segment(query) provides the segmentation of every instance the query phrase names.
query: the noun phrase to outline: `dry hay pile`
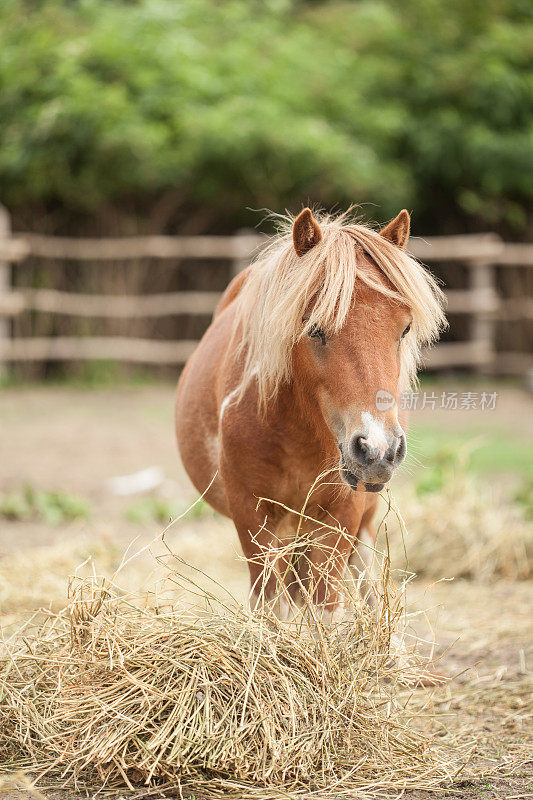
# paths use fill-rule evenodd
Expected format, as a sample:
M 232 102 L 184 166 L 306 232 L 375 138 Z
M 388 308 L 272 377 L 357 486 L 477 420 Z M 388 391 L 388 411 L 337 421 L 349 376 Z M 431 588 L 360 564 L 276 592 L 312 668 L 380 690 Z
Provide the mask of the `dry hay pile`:
M 407 487 L 398 492 L 397 503 L 407 523 L 407 529 L 401 520 L 398 526 L 393 524 L 394 513 L 386 516 L 391 528 L 389 541 L 392 565 L 425 577 L 439 579 L 446 577 L 467 578 L 486 581 L 498 576 L 514 580 L 531 578 L 533 574 L 533 525 L 525 519 L 516 506 L 496 496 L 497 490 L 468 476 L 460 475 L 455 479 L 445 484 L 441 491 L 417 496 L 415 491 Z
M 433 788 L 451 782 L 465 753 L 435 744 L 428 708 L 410 710 L 403 681 L 411 675 L 408 666 L 402 667 L 389 656 L 391 625 L 399 617 L 400 607 L 386 603 L 379 621 L 359 602 L 348 630 L 340 626 L 328 632 L 318 623 L 316 639 L 302 626 L 285 623 L 234 607 L 200 613 L 162 605 L 158 595 L 136 597 L 122 595 L 108 582 L 85 578 L 76 582 L 68 606 L 31 633 L 29 629 L 6 645 L 0 661 L 0 741 L 4 771 L 21 769 L 60 778 L 65 786 L 133 787 L 143 784 L 177 787 L 214 794 L 230 792 L 279 797 L 281 792 L 399 790 L 405 787 Z

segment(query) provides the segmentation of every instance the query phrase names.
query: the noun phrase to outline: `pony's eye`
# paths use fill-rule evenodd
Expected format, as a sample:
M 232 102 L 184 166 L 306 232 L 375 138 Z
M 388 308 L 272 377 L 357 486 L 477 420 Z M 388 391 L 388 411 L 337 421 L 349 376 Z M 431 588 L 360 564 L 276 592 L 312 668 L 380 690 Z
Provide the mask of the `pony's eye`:
M 316 339 L 320 341 L 322 345 L 326 345 L 326 337 L 322 329 L 315 325 L 313 325 L 310 329 L 308 333 L 309 337 L 313 339 Z
M 402 334 L 401 338 L 403 339 L 409 332 L 411 328 L 411 322 L 405 329 Z

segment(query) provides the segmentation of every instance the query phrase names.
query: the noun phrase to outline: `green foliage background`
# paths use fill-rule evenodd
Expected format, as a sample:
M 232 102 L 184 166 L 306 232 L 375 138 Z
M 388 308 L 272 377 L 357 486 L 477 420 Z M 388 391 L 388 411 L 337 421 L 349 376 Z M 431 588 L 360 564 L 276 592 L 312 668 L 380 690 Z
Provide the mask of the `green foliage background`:
M 259 219 L 245 208 L 297 209 L 307 200 L 328 206 L 364 201 L 378 206 L 366 209 L 370 216 L 387 219 L 403 206 L 416 210 L 415 226 L 428 232 L 496 227 L 524 238 L 533 191 L 533 5 L 527 0 L 361 0 L 350 2 L 299 2 L 284 0 L 2 0 L 0 7 L 0 199 L 23 217 L 47 215 L 48 225 L 59 230 L 75 221 L 107 217 L 111 207 L 151 230 L 227 230 Z

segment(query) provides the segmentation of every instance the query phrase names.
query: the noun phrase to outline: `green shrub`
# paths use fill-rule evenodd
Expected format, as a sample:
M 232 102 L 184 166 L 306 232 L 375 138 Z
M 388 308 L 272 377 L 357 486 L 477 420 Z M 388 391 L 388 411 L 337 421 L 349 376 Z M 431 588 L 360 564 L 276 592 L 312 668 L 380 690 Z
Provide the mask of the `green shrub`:
M 533 17 L 529 4 L 515 0 L 374 0 L 308 3 L 286 0 L 138 0 L 126 3 L 115 0 L 4 0 L 0 5 L 0 181 L 3 202 L 13 206 L 37 205 L 90 215 L 111 203 L 131 210 L 133 200 L 148 206 L 163 193 L 171 218 L 202 208 L 200 228 L 256 221 L 244 207 L 298 208 L 306 197 L 327 205 L 362 200 L 380 205 L 377 216 L 389 217 L 403 205 L 420 210 L 416 220 L 434 233 L 458 216 L 524 228 L 533 185 L 531 42 L 533 38 Z

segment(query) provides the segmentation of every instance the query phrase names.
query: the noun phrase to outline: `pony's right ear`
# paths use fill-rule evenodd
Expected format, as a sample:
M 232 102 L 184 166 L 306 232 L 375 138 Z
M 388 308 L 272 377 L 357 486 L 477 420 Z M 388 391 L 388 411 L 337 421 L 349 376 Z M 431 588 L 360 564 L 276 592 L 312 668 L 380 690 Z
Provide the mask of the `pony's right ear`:
M 310 209 L 307 206 L 298 216 L 295 220 L 293 226 L 293 238 L 294 248 L 298 256 L 302 256 L 320 242 L 322 238 L 321 230 Z
M 387 239 L 401 249 L 404 248 L 408 240 L 410 232 L 410 217 L 409 212 L 404 208 L 397 216 L 384 227 L 379 232 L 381 236 Z

